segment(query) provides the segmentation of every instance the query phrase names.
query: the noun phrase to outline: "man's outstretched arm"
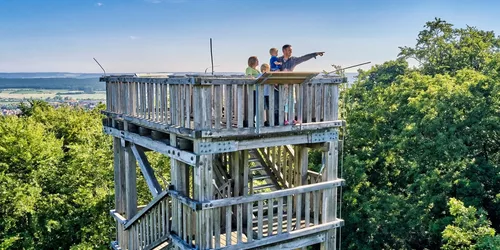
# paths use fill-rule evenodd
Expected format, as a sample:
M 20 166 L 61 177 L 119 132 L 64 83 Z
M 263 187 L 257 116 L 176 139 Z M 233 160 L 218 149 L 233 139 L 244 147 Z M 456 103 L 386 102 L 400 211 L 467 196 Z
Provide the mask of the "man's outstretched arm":
M 306 55 L 299 57 L 298 57 L 294 60 L 294 64 L 297 65 L 301 63 L 311 59 L 314 58 L 319 55 L 319 56 L 323 56 L 324 52 L 316 52 L 314 53 L 306 54 Z

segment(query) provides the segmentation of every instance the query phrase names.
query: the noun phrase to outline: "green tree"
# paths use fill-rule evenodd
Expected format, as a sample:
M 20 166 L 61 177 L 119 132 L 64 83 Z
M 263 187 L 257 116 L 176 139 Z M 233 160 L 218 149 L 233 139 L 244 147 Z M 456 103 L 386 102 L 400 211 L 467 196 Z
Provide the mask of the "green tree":
M 423 73 L 432 75 L 449 73 L 452 74 L 461 69 L 468 68 L 479 71 L 483 70 L 485 65 L 489 63 L 496 53 L 500 51 L 500 38 L 495 36 L 494 31 L 483 31 L 471 26 L 459 29 L 453 28 L 453 25 L 443 20 L 436 18 L 435 20 L 427 22 L 424 30 L 419 33 L 416 46 L 414 47 L 400 47 L 401 51 L 399 56 L 407 59 L 411 58 L 419 62 Z
M 450 208 L 449 210 L 454 219 L 453 223 L 447 226 L 446 227 L 442 234 L 445 243 L 442 248 L 446 250 L 459 249 L 500 249 L 500 236 L 495 235 L 495 230 L 489 226 L 491 226 L 491 222 L 486 217 L 486 213 L 483 211 L 477 211 L 477 209 L 471 206 L 465 207 L 462 201 L 451 198 L 448 204 Z
M 410 69 L 404 58 L 378 65 L 367 71 L 361 71 L 355 84 L 345 92 L 347 129 L 345 144 L 344 177 L 349 182 L 344 194 L 346 227 L 343 231 L 343 242 L 348 242 L 350 249 L 406 249 L 439 248 L 443 242 L 441 233 L 454 219 L 446 213 L 448 197 L 456 197 L 471 205 L 486 211 L 494 229 L 499 230 L 500 203 L 496 195 L 500 193 L 500 89 L 500 62 L 497 50 L 480 50 L 476 56 L 481 63 L 479 69 L 467 64 L 449 66 L 454 59 L 433 58 L 436 46 L 442 48 L 455 47 L 456 39 L 444 39 L 435 46 L 419 47 L 411 53 L 402 51 L 408 55 L 418 55 L 423 64 L 420 68 Z M 441 30 L 448 31 L 451 27 L 440 22 Z M 478 39 L 479 45 L 483 41 L 481 35 Z M 464 45 L 458 49 L 468 51 Z M 469 42 L 472 48 L 476 42 Z

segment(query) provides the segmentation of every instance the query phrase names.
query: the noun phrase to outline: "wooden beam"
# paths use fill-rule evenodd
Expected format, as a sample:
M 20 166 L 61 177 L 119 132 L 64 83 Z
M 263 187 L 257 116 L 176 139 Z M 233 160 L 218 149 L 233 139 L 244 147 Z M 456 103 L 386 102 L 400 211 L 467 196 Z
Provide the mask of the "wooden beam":
M 149 203 L 148 205 L 143 208 L 136 214 L 131 218 L 128 219 L 124 227 L 126 229 L 128 229 L 136 221 L 148 212 L 166 196 L 169 195 L 169 190 L 164 190 L 150 202 Z
M 255 202 L 261 200 L 273 199 L 286 196 L 300 194 L 320 190 L 328 190 L 336 187 L 343 186 L 345 182 L 343 179 L 336 179 L 336 180 L 307 185 L 286 189 L 276 191 L 267 193 L 260 193 L 249 196 L 242 196 L 204 202 L 203 201 L 202 208 L 205 209 L 212 209 L 218 207 L 230 206 L 245 203 Z
M 139 163 L 140 169 L 145 179 L 149 189 L 154 198 L 155 197 L 162 191 L 162 189 L 155 175 L 154 171 L 149 162 L 147 159 L 147 157 L 141 147 L 137 147 L 135 144 L 131 144 L 131 148 L 134 155 L 138 163 Z
M 138 135 L 139 134 L 131 133 L 126 131 L 122 131 L 109 127 L 105 127 L 104 132 L 111 135 L 125 140 L 160 153 L 193 166 L 195 163 L 195 154 L 188 152 L 180 150 L 175 147 L 175 140 L 170 140 L 170 146 L 162 142 L 153 140 L 151 138 Z
M 135 159 L 131 151 L 130 146 L 124 148 L 125 177 L 126 197 L 126 218 L 132 218 L 137 212 L 137 197 L 136 174 L 136 164 Z
M 314 235 L 307 236 L 295 239 L 296 240 L 285 241 L 285 242 L 263 247 L 256 248 L 256 250 L 272 250 L 293 249 L 298 249 L 302 247 L 305 247 L 313 245 L 320 243 L 324 241 L 327 235 L 323 232 L 318 234 Z
M 299 133 L 301 132 L 312 131 L 317 132 L 322 129 L 324 130 L 328 130 L 333 128 L 337 128 L 345 126 L 345 121 L 341 120 L 334 120 L 332 121 L 316 122 L 293 125 L 280 126 L 270 127 L 261 127 L 258 134 L 255 132 L 255 128 L 242 128 L 220 129 L 213 129 L 200 131 L 203 138 L 212 138 L 231 137 L 235 137 L 242 138 L 242 136 L 250 137 L 255 136 L 260 136 L 263 134 L 275 134 L 284 133 L 289 134 L 293 132 Z
M 254 249 L 260 246 L 273 244 L 279 242 L 298 238 L 323 232 L 329 230 L 337 228 L 343 226 L 344 222 L 343 220 L 337 219 L 337 220 L 324 224 L 314 226 L 298 230 L 293 231 L 289 233 L 285 233 L 267 237 L 259 240 L 255 240 L 249 243 L 245 243 L 236 245 L 232 245 L 227 247 L 220 248 L 220 250 L 235 250 Z

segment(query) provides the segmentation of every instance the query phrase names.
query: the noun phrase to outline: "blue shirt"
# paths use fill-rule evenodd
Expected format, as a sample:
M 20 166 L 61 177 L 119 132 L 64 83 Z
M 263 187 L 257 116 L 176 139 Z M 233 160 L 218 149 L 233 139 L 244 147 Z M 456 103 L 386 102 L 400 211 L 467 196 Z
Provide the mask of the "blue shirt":
M 276 56 L 272 56 L 270 60 L 270 70 L 273 71 L 280 71 L 280 65 L 276 65 L 275 62 L 278 62 L 278 57 Z

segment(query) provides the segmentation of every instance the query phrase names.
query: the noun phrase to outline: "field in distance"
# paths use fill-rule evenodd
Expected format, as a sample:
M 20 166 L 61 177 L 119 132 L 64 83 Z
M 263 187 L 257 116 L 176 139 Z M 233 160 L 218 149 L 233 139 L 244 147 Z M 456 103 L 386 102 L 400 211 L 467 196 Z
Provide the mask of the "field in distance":
M 93 93 L 84 93 L 84 91 L 79 91 L 63 89 L 0 89 L 0 102 L 7 102 L 5 101 L 13 102 L 19 100 L 19 101 L 29 99 L 49 99 L 82 100 L 106 100 L 106 95 L 105 91 L 96 91 Z

